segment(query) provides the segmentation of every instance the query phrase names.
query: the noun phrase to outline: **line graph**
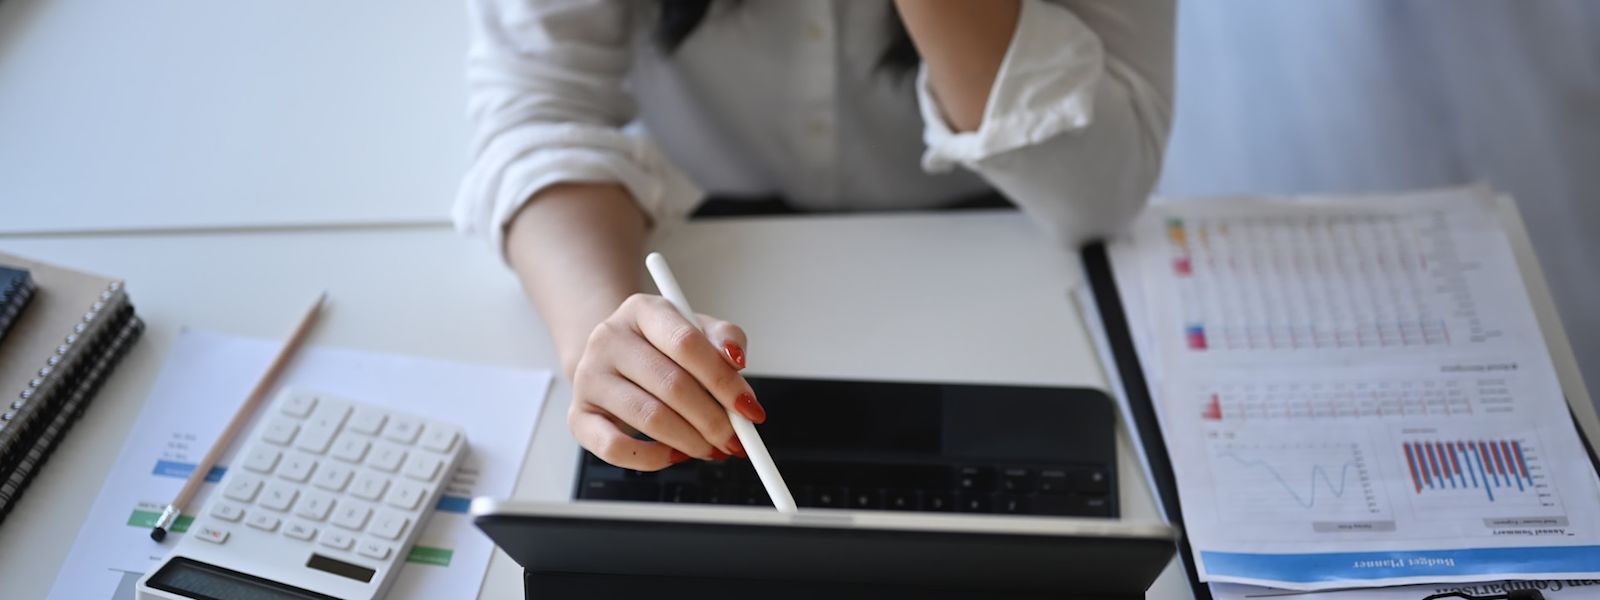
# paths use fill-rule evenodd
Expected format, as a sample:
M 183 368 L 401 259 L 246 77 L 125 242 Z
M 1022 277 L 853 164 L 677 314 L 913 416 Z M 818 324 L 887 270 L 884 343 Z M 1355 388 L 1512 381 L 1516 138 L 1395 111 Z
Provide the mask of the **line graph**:
M 1213 439 L 1208 443 L 1219 512 L 1225 520 L 1252 523 L 1283 521 L 1320 523 L 1381 520 L 1387 512 L 1387 503 L 1368 463 L 1368 454 L 1361 443 L 1348 441 L 1322 441 Z

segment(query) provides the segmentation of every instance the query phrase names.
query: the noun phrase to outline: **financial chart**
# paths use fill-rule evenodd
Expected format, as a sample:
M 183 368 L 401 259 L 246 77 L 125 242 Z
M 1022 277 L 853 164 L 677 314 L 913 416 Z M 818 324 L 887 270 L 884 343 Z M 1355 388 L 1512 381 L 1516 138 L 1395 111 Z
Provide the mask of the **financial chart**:
M 1335 531 L 1341 523 L 1386 521 L 1391 529 L 1390 507 L 1366 451 L 1360 442 L 1260 440 L 1219 437 L 1209 443 L 1210 463 L 1224 520 L 1243 523 L 1285 522 L 1312 523 L 1313 528 Z

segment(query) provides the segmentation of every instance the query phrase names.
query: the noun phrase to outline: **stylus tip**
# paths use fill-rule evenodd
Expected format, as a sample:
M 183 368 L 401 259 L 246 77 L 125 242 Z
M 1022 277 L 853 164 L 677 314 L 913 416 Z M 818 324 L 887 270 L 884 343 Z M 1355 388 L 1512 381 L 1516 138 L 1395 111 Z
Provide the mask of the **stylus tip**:
M 150 535 L 151 539 L 157 542 L 162 542 L 167 534 L 166 528 L 156 527 L 151 530 Z

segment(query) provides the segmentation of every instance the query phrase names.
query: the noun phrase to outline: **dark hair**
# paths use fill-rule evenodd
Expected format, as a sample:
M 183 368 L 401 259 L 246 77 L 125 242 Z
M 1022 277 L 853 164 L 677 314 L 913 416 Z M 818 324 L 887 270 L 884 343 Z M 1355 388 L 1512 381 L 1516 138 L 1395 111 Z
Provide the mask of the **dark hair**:
M 661 16 L 656 33 L 657 41 L 668 53 L 675 51 L 700 24 L 708 13 L 712 0 L 660 0 Z M 890 35 L 890 42 L 878 59 L 877 67 L 898 75 L 907 73 L 914 69 L 920 61 L 920 56 L 917 52 L 897 12 L 892 10 L 887 25 Z

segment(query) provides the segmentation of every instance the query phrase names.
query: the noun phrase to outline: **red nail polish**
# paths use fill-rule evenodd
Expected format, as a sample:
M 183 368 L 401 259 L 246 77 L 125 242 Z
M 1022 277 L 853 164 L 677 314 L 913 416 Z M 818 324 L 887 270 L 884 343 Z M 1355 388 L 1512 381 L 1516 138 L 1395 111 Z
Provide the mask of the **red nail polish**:
M 736 434 L 730 438 L 726 445 L 728 446 L 732 455 L 742 458 L 749 458 L 737 435 Z
M 724 452 L 719 449 L 713 448 L 710 454 L 710 460 L 715 461 L 721 461 L 729 458 L 729 454 Z
M 737 368 L 743 370 L 746 366 L 746 360 L 744 351 L 737 345 L 731 341 L 724 343 L 723 348 L 725 353 L 730 360 Z
M 682 463 L 690 459 L 690 456 L 673 448 L 669 456 L 669 465 L 674 465 Z
M 763 407 L 759 404 L 751 393 L 746 392 L 741 394 L 736 398 L 735 405 L 736 410 L 742 415 L 754 423 L 760 424 L 764 422 L 766 418 L 766 413 Z

